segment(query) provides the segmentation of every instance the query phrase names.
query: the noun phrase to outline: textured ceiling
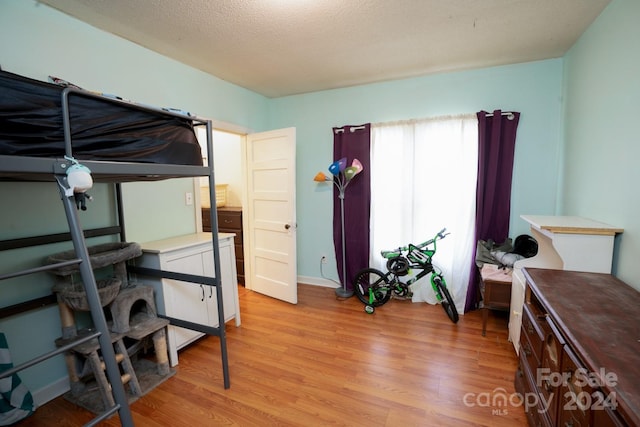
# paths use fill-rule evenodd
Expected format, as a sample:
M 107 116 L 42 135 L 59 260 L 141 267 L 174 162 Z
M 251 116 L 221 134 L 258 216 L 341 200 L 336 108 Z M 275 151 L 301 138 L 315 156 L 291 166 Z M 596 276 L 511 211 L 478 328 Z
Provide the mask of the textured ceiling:
M 235 84 L 270 97 L 276 97 L 442 72 L 516 63 L 561 57 L 612 0 L 39 0 L 44 3 L 94 26 Z

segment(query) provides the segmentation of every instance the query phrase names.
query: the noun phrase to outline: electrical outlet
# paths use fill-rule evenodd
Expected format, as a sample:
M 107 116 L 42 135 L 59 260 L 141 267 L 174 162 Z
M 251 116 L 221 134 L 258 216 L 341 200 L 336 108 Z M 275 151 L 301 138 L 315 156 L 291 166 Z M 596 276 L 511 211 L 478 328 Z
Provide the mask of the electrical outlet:
M 185 195 L 185 205 L 189 206 L 192 205 L 193 205 L 193 193 L 189 192 L 186 192 Z
M 327 264 L 327 259 L 326 255 L 322 255 L 321 258 L 321 263 L 323 264 Z

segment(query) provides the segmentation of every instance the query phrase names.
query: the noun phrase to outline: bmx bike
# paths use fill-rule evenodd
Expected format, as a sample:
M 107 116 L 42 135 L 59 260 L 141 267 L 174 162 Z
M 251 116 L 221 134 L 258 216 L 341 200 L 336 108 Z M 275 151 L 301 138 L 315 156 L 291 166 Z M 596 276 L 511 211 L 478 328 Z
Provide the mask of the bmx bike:
M 387 260 L 386 265 L 387 273 L 373 268 L 362 269 L 356 275 L 354 283 L 354 292 L 358 298 L 365 306 L 365 312 L 370 314 L 374 312 L 375 308 L 385 304 L 393 297 L 408 298 L 412 297 L 411 285 L 431 273 L 430 281 L 435 296 L 452 322 L 457 323 L 459 317 L 456 307 L 447 287 L 443 274 L 433 266 L 432 259 L 436 252 L 436 242 L 448 235 L 445 227 L 432 238 L 418 245 L 411 244 L 393 250 L 381 251 L 381 255 Z M 402 283 L 401 277 L 409 274 L 411 270 L 419 270 L 418 274 L 407 281 Z

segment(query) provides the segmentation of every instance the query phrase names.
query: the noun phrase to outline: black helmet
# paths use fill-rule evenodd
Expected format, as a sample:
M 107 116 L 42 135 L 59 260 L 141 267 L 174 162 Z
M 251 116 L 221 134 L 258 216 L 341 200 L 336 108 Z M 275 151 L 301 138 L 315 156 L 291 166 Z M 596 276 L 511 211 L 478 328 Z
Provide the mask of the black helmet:
M 513 245 L 513 249 L 511 252 L 522 256 L 526 258 L 532 257 L 536 255 L 538 251 L 538 244 L 535 238 L 529 235 L 524 234 L 516 237 Z
M 407 274 L 409 269 L 409 262 L 405 257 L 401 256 L 396 256 L 398 257 L 391 258 L 387 261 L 386 266 L 389 271 L 399 276 L 403 276 Z

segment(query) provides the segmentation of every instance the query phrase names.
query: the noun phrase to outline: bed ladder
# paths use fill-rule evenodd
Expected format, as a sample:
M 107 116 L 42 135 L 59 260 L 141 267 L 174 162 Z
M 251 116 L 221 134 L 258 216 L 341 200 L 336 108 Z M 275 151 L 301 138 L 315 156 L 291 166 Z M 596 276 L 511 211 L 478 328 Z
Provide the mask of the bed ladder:
M 70 351 L 75 347 L 97 339 L 100 348 L 108 382 L 110 383 L 114 404 L 88 422 L 85 426 L 94 426 L 107 419 L 117 412 L 122 426 L 129 427 L 134 425 L 126 393 L 122 382 L 118 363 L 106 320 L 100 300 L 96 281 L 91 266 L 88 249 L 86 245 L 84 234 L 81 228 L 75 203 L 74 196 L 66 196 L 65 175 L 55 174 L 55 178 L 58 185 L 66 215 L 75 252 L 77 258 L 55 264 L 51 264 L 8 274 L 0 275 L 0 280 L 4 280 L 46 271 L 73 265 L 78 265 L 83 283 L 85 288 L 86 296 L 94 326 L 95 332 L 79 337 L 60 346 L 54 350 L 36 357 L 17 366 L 0 372 L 0 379 L 8 378 L 21 371 L 51 358 Z M 38 304 L 43 305 L 49 304 L 49 297 L 38 299 Z
M 117 411 L 120 418 L 121 425 L 127 427 L 134 425 L 124 386 L 121 379 L 120 371 L 107 322 L 101 305 L 96 280 L 92 269 L 88 250 L 79 219 L 74 196 L 69 196 L 65 194 L 67 188 L 66 181 L 66 175 L 56 174 L 55 178 L 58 186 L 65 211 L 82 281 L 84 285 L 94 327 L 99 335 L 97 337 L 102 355 L 103 362 L 105 366 L 106 376 L 111 388 L 115 404 L 86 425 L 94 425 L 107 418 Z

